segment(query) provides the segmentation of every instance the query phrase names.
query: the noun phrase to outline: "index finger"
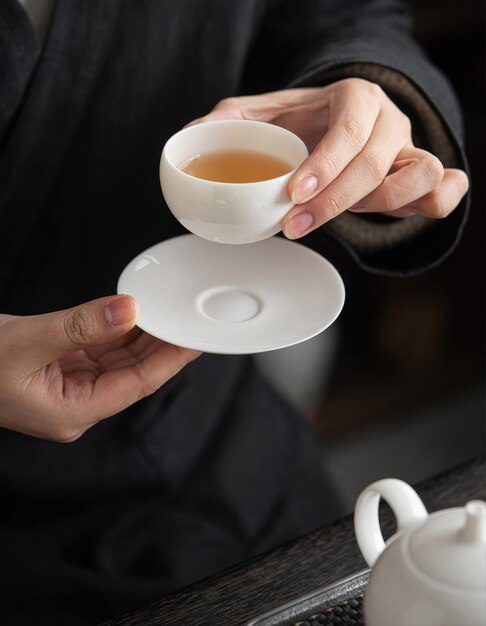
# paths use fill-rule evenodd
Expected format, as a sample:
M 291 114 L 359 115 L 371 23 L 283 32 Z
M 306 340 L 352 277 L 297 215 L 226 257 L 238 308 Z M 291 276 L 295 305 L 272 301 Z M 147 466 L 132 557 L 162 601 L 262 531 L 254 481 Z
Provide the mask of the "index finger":
M 301 204 L 313 198 L 338 177 L 346 167 L 364 147 L 370 138 L 381 108 L 380 99 L 369 97 L 369 90 L 356 92 L 355 88 L 351 91 L 347 88 L 342 88 L 330 102 L 329 127 L 325 135 L 308 158 L 304 161 L 294 174 L 288 185 L 289 194 L 294 204 Z

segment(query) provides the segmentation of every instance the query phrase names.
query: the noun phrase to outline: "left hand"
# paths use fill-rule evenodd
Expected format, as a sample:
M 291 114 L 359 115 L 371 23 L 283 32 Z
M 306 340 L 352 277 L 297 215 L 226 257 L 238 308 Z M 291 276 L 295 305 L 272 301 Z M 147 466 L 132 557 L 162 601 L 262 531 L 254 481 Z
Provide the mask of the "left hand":
M 0 314 L 0 427 L 43 439 L 65 443 L 74 441 L 96 423 L 119 412 L 144 397 L 154 392 L 201 353 L 175 346 L 139 331 L 136 327 L 138 308 L 136 301 L 128 295 L 113 295 L 88 302 L 66 310 L 31 316 L 17 316 Z
M 294 132 L 304 140 L 311 154 L 295 172 L 289 183 L 288 192 L 295 205 L 284 218 L 282 225 L 285 236 L 295 239 L 322 225 L 346 210 L 354 212 L 380 212 L 393 217 L 406 217 L 417 214 L 430 218 L 444 218 L 454 210 L 468 189 L 468 178 L 463 171 L 456 169 L 444 169 L 440 161 L 432 154 L 413 145 L 410 121 L 376 84 L 352 77 L 321 88 L 304 88 L 284 90 L 255 96 L 236 97 L 223 100 L 206 116 L 191 123 L 196 123 L 221 119 L 250 119 L 273 123 Z

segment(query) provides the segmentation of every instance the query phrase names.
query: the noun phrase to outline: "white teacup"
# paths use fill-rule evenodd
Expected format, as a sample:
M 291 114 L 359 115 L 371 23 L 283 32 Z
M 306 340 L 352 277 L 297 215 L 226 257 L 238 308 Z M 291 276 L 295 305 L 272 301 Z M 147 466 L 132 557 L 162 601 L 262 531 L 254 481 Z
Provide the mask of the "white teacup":
M 294 171 L 308 157 L 308 151 L 303 141 L 291 132 L 275 125 L 257 121 L 237 120 L 223 120 L 203 123 L 188 127 L 173 135 L 164 146 L 160 162 L 160 179 L 163 195 L 170 210 L 186 229 L 201 237 L 218 243 L 242 244 L 260 241 L 280 232 L 282 219 L 293 205 L 287 191 L 287 185 Z M 292 167 L 292 171 L 279 177 L 263 181 L 246 183 L 231 183 L 210 181 L 194 177 L 180 170 L 180 166 L 195 155 L 224 150 L 252 150 L 282 159 Z

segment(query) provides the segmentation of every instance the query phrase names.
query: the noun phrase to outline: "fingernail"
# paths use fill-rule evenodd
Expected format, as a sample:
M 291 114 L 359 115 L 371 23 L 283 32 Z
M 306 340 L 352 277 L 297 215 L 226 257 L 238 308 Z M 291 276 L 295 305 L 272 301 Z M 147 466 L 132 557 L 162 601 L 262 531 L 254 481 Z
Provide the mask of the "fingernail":
M 290 218 L 285 224 L 284 229 L 284 233 L 289 239 L 293 239 L 297 238 L 302 235 L 312 226 L 314 219 L 311 213 L 307 212 L 302 212 L 304 213 L 299 213 Z
M 293 188 L 292 193 L 292 201 L 296 204 L 300 204 L 306 201 L 312 194 L 316 189 L 318 185 L 318 179 L 312 175 L 308 175 L 299 181 L 297 185 Z
M 122 296 L 109 302 L 105 307 L 105 316 L 108 322 L 114 326 L 118 326 L 126 324 L 132 321 L 135 313 L 133 303 L 130 297 Z

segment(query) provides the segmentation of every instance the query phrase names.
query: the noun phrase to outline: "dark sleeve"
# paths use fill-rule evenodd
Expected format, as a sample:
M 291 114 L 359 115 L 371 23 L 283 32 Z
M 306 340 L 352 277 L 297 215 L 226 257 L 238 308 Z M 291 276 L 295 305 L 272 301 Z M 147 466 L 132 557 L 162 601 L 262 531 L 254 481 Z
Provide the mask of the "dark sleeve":
M 244 88 L 245 93 L 255 93 L 290 87 L 325 85 L 347 77 L 360 77 L 378 83 L 411 119 L 416 143 L 436 155 L 446 167 L 456 167 L 468 171 L 463 145 L 463 131 L 461 113 L 453 90 L 441 72 L 433 66 L 412 36 L 410 15 L 397 0 L 272 0 L 268 5 L 265 21 L 248 63 Z M 439 263 L 452 251 L 459 239 L 467 216 L 469 200 L 467 196 L 451 215 L 441 220 L 430 220 L 419 216 L 398 220 L 378 215 L 359 215 L 346 212 L 322 227 L 323 233 L 337 239 L 353 256 L 363 268 L 380 273 L 408 274 L 427 269 Z

